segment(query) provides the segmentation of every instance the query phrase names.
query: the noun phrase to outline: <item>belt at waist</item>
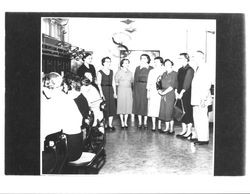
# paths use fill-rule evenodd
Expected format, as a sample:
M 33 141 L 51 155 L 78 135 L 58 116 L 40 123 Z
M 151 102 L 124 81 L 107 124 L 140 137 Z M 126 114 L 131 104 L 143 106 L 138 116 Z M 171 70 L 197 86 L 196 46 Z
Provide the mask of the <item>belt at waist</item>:
M 131 85 L 118 85 L 118 87 L 125 88 L 131 88 Z
M 147 83 L 147 81 L 136 81 L 139 83 Z
M 111 85 L 106 85 L 102 84 L 101 86 L 113 86 Z

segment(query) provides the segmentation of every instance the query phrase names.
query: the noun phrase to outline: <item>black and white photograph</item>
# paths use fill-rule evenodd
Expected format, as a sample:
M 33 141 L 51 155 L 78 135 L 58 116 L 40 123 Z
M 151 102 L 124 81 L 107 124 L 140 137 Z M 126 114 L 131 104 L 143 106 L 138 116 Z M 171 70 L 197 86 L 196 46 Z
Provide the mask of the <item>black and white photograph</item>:
M 1 180 L 3 186 L 0 192 L 73 193 L 134 193 L 247 192 L 248 162 L 247 102 L 247 51 L 247 16 L 243 4 L 239 4 L 242 10 L 237 11 L 236 6 L 226 8 L 220 2 L 214 7 L 207 1 L 198 9 L 198 3 L 191 3 L 170 4 L 165 9 L 155 2 L 159 10 L 151 4 L 124 2 L 117 7 L 106 2 L 67 3 L 39 2 L 40 8 L 30 11 L 20 8 L 3 10 L 3 39 L 3 67 L 1 81 L 3 95 L 3 124 L 1 162 Z
M 215 95 L 214 90 L 215 80 L 216 34 L 216 20 L 201 19 L 127 18 L 61 18 L 47 17 L 41 19 L 42 57 L 41 114 L 42 174 L 137 174 L 169 174 L 184 175 L 189 174 L 213 175 L 213 151 Z

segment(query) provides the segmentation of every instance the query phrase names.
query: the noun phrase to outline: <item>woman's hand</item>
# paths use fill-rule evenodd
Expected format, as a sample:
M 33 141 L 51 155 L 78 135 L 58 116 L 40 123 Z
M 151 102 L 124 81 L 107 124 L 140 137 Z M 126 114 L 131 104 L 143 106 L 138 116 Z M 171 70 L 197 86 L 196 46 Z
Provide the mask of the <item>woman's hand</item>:
M 181 99 L 182 98 L 185 91 L 184 89 L 179 93 L 178 98 L 179 99 Z
M 158 94 L 162 96 L 163 95 L 163 91 L 162 90 L 158 90 Z
M 176 100 L 179 99 L 179 94 L 177 93 L 176 92 L 175 97 Z
M 101 96 L 101 97 L 105 102 L 105 97 L 102 93 Z
M 181 99 L 183 97 L 183 93 L 181 93 L 178 95 L 178 99 Z

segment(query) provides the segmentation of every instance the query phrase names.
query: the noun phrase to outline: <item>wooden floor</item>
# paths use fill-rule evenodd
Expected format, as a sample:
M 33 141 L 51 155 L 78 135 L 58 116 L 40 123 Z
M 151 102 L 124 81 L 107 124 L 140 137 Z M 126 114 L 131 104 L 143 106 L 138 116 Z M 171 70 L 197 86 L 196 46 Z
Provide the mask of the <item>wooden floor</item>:
M 149 127 L 147 130 L 143 129 L 137 129 L 137 121 L 129 121 L 129 128 L 123 131 L 120 127 L 120 121 L 116 118 L 113 122 L 117 130 L 113 132 L 107 132 L 106 152 L 107 156 L 106 163 L 100 171 L 99 174 L 165 174 L 188 175 L 213 175 L 213 136 L 212 129 L 210 129 L 210 141 L 208 145 L 197 146 L 189 141 L 176 138 L 175 135 L 169 135 L 151 131 L 151 119 L 149 119 Z M 180 124 L 176 123 L 175 126 L 175 132 L 179 133 L 181 130 Z

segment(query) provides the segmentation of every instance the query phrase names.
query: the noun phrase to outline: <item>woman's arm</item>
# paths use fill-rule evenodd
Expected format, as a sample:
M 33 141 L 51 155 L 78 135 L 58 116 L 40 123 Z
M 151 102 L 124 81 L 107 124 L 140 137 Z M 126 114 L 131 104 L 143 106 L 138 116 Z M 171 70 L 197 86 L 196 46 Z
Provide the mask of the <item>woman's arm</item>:
M 181 89 L 185 91 L 184 92 L 188 90 L 191 86 L 191 85 L 193 78 L 194 74 L 194 70 L 191 68 L 187 70 L 184 80 L 183 85 L 183 89 Z
M 168 89 L 163 90 L 159 90 L 158 93 L 161 95 L 165 95 L 173 90 L 173 87 L 169 86 L 171 87 L 166 88 Z
M 93 82 L 97 84 L 97 77 L 95 68 L 92 64 L 93 70 Z
M 118 70 L 115 75 L 114 78 L 116 86 L 117 85 L 119 85 L 119 79 L 120 75 L 119 77 L 120 73 L 119 75 L 119 70 Z
M 151 79 L 152 75 L 151 70 L 148 75 L 146 87 L 147 93 L 147 99 L 150 99 L 150 91 L 152 87 L 152 77 Z
M 114 98 L 117 98 L 117 92 L 116 88 L 115 77 L 113 73 L 112 85 L 114 92 Z
M 101 97 L 105 99 L 104 95 L 103 94 L 101 84 L 102 76 L 100 72 L 98 72 L 97 75 L 97 83 L 100 93 Z
M 178 90 L 176 88 L 175 90 L 175 97 L 178 98 L 179 98 Z
M 183 84 L 183 88 L 180 93 L 179 95 L 179 99 L 181 99 L 183 95 L 191 86 L 191 85 L 193 78 L 194 74 L 194 70 L 190 68 L 187 72 L 185 76 Z

